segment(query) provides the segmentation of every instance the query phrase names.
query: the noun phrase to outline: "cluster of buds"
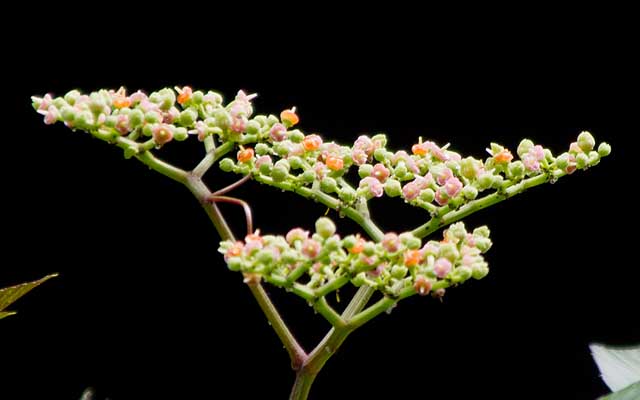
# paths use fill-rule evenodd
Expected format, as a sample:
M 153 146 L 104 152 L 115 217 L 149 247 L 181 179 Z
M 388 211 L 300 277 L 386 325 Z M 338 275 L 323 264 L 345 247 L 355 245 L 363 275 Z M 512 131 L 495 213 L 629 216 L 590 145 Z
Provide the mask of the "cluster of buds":
M 469 233 L 461 222 L 454 224 L 444 231 L 443 240 L 423 242 L 409 232 L 399 234 L 387 233 L 381 242 L 367 241 L 357 235 L 351 235 L 341 238 L 336 232 L 336 225 L 328 217 L 322 217 L 316 221 L 314 233 L 298 228 L 291 229 L 285 236 L 250 234 L 242 241 L 223 241 L 219 248 L 230 270 L 244 272 L 246 279 L 264 279 L 279 286 L 290 287 L 295 283 L 301 284 L 314 293 L 326 294 L 322 288 L 329 287 L 337 289 L 335 282 L 352 282 L 355 286 L 368 285 L 391 297 L 397 297 L 410 290 L 425 296 L 437 282 L 446 281 L 448 285 L 461 283 L 471 278 L 480 279 L 488 274 L 488 266 L 482 255 L 491 247 L 488 228 L 482 226 Z

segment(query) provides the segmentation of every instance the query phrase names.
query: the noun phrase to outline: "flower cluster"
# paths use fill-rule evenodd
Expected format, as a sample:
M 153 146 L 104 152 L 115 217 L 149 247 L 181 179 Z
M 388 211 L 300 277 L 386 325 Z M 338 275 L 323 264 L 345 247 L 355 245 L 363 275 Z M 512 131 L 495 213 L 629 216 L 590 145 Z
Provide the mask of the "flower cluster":
M 450 284 L 462 283 L 470 278 L 480 279 L 488 274 L 488 266 L 482 255 L 491 247 L 488 227 L 477 228 L 471 233 L 466 231 L 462 222 L 454 224 L 444 231 L 443 240 L 423 242 L 408 232 L 397 234 L 388 232 L 380 243 L 365 240 L 356 234 L 341 238 L 336 232 L 335 224 L 326 216 L 317 220 L 314 233 L 298 228 L 291 229 L 285 236 L 250 234 L 242 241 L 223 241 L 219 249 L 231 270 L 243 272 L 248 279 L 262 278 L 279 286 L 290 287 L 296 284 L 305 286 L 308 294 L 326 295 L 326 288 L 336 289 L 350 280 L 355 286 L 368 285 L 391 297 L 397 297 L 409 290 L 426 296 L 437 282 L 444 281 Z

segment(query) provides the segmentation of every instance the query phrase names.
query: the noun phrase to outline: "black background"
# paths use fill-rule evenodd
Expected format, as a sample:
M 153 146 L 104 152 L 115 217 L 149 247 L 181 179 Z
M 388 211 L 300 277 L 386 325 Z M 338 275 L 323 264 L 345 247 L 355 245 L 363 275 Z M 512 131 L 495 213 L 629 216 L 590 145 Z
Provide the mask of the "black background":
M 109 21 L 75 24 L 33 23 L 38 40 L 10 44 L 2 148 L 3 194 L 0 287 L 59 271 L 61 275 L 16 303 L 17 316 L 1 321 L 0 399 L 77 399 L 85 387 L 94 386 L 100 398 L 286 398 L 293 379 L 287 356 L 238 274 L 227 271 L 216 249 L 219 238 L 190 193 L 133 160 L 124 160 L 121 151 L 61 125 L 46 126 L 30 106 L 29 95 L 50 92 L 60 95 L 75 87 L 89 92 L 103 87 L 153 90 L 176 85 L 218 90 L 229 101 L 238 89 L 260 93 L 254 103 L 258 113 L 274 113 L 297 105 L 303 130 L 350 143 L 361 133 L 387 132 L 391 149 L 408 148 L 421 136 L 480 158 L 491 140 L 514 149 L 525 136 L 559 153 L 584 129 L 612 145 L 613 153 L 597 167 L 532 191 L 467 218 L 467 226 L 490 225 L 494 246 L 487 255 L 492 271 L 487 278 L 450 291 L 443 301 L 413 297 L 354 333 L 316 379 L 311 398 L 547 398 L 592 399 L 606 392 L 586 345 L 594 341 L 623 344 L 640 343 L 636 205 L 638 84 L 624 20 L 614 30 L 601 28 L 598 20 L 568 26 L 569 16 L 555 23 L 568 28 L 566 36 L 548 32 L 549 20 L 526 25 L 523 37 L 511 35 L 519 20 L 493 30 L 482 24 L 462 35 L 454 25 L 426 31 L 431 19 L 401 27 L 337 17 L 315 24 L 287 18 L 288 23 L 238 21 L 228 26 L 188 23 L 179 19 L 170 23 L 122 26 Z M 283 233 L 295 225 L 309 229 L 325 208 L 251 182 L 234 193 L 252 203 L 256 225 L 264 232 Z M 329 328 L 300 298 L 266 287 L 306 349 L 310 349 Z M 374 200 L 371 208 L 383 229 L 399 231 L 417 226 L 428 216 L 397 200 Z M 197 141 L 170 144 L 160 154 L 184 167 L 194 166 L 202 152 Z M 233 179 L 214 169 L 206 178 L 213 189 Z M 243 229 L 241 211 L 223 206 L 237 233 Z M 356 231 L 354 224 L 340 219 L 339 228 L 345 232 Z M 353 28 L 349 35 L 336 26 Z

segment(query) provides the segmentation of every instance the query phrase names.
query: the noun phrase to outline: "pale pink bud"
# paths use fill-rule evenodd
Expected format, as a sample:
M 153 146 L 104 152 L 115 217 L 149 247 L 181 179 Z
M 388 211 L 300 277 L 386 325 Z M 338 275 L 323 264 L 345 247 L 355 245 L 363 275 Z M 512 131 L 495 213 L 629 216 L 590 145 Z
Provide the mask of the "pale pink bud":
M 358 137 L 354 143 L 353 149 L 356 150 L 356 149 L 361 150 L 368 156 L 372 154 L 374 151 L 376 147 L 374 143 L 368 136 L 363 135 L 359 137 Z
M 279 123 L 275 123 L 270 130 L 269 134 L 270 134 L 271 139 L 278 142 L 285 140 L 287 137 L 287 130 L 285 126 L 283 124 Z
M 309 232 L 300 228 L 292 228 L 287 234 L 285 238 L 288 243 L 291 244 L 298 240 L 303 241 L 307 239 L 309 235 Z
M 444 150 L 443 150 L 434 143 L 429 141 L 428 140 L 425 144 L 425 145 L 429 150 L 434 157 L 441 161 L 448 161 L 450 157 L 446 154 Z
M 452 170 L 447 167 L 443 167 L 445 168 L 434 168 L 433 171 L 433 175 L 439 185 L 444 185 L 447 181 L 449 179 L 453 177 L 453 173 Z
M 379 180 L 380 182 L 384 183 L 390 175 L 390 171 L 381 163 L 377 163 L 373 168 L 371 175 L 372 176 Z
M 528 171 L 539 172 L 540 170 L 540 164 L 535 155 L 531 154 L 532 153 L 527 153 L 522 157 L 522 161 L 525 167 Z
M 452 177 L 447 180 L 445 184 L 444 189 L 446 193 L 449 197 L 455 197 L 462 189 L 463 185 L 461 181 L 457 178 L 456 177 Z
M 437 203 L 441 206 L 442 206 L 448 203 L 449 199 L 443 187 L 440 188 L 440 189 L 436 191 L 435 195 L 435 199 Z
M 361 165 L 365 163 L 368 159 L 368 157 L 365 151 L 361 149 L 354 149 L 351 156 L 353 161 L 355 165 Z
M 445 258 L 439 258 L 435 261 L 434 266 L 434 273 L 435 273 L 437 277 L 442 278 L 446 277 L 449 272 L 451 271 L 452 267 L 451 261 Z
M 301 253 L 310 258 L 316 258 L 319 253 L 321 249 L 321 244 L 315 240 L 313 239 L 305 239 L 302 245 Z
M 380 181 L 373 177 L 369 176 L 364 178 L 360 182 L 359 187 L 361 188 L 365 187 L 368 188 L 370 194 L 374 197 L 381 197 L 384 192 L 384 187 Z
M 404 185 L 402 189 L 403 196 L 406 200 L 410 201 L 418 197 L 420 190 L 417 184 L 413 181 Z
M 393 253 L 399 250 L 400 248 L 400 240 L 397 234 L 392 232 L 390 232 L 385 234 L 382 240 L 382 245 L 385 250 L 391 253 Z

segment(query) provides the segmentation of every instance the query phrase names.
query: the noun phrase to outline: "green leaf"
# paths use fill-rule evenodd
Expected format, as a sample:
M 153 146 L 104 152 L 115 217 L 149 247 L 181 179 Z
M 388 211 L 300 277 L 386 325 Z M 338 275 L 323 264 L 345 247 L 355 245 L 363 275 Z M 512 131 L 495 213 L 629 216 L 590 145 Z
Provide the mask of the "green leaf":
M 7 307 L 24 295 L 47 280 L 57 276 L 57 274 L 51 274 L 39 280 L 34 281 L 21 284 L 1 289 L 0 290 L 0 319 L 15 314 L 15 312 L 8 312 L 4 311 Z
M 599 400 L 636 400 L 640 399 L 640 381 L 628 386 L 624 389 L 613 393 L 603 397 L 600 397 Z
M 625 388 L 637 382 L 640 382 L 640 346 L 632 347 L 622 347 L 608 346 L 594 343 L 589 346 L 592 352 L 592 355 L 601 373 L 602 378 L 609 388 L 615 392 Z

